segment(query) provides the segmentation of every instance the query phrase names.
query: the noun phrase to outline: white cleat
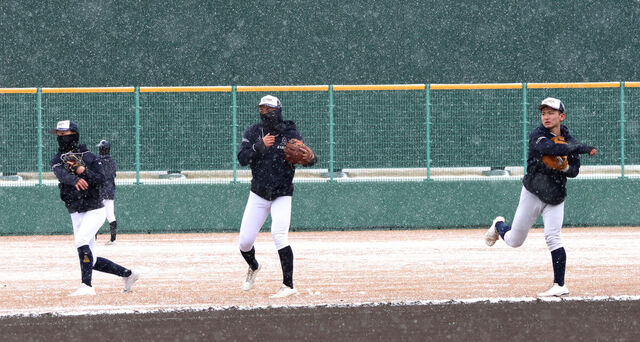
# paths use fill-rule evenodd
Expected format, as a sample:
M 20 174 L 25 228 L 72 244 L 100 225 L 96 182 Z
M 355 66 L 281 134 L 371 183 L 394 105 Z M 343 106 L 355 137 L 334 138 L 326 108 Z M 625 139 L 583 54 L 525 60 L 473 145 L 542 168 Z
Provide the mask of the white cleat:
M 504 222 L 505 218 L 501 216 L 499 216 L 494 219 L 492 224 L 485 234 L 485 243 L 489 246 L 493 246 L 498 239 L 499 238 L 499 234 L 496 228 L 496 224 L 499 222 Z
M 122 292 L 124 293 L 128 293 L 132 292 L 132 289 L 134 284 L 139 278 L 140 274 L 137 272 L 132 270 L 132 271 L 131 275 L 127 277 L 123 277 L 123 288 Z
M 77 290 L 70 294 L 68 295 L 71 296 L 92 296 L 96 294 L 95 290 L 94 288 L 83 283 L 78 287 L 78 289 Z
M 112 241 L 110 240 L 106 242 L 105 243 L 106 246 L 112 245 L 116 245 L 116 241 Z
M 255 280 L 258 273 L 261 269 L 262 265 L 260 263 L 258 267 L 256 270 L 252 270 L 249 266 L 246 276 L 245 280 L 243 281 L 242 288 L 243 291 L 248 291 L 252 289 L 254 285 Z
M 292 288 L 289 287 L 283 284 L 280 288 L 276 294 L 270 296 L 270 298 L 281 298 L 288 297 L 294 295 L 298 295 L 299 293 L 296 289 Z
M 538 293 L 538 297 L 561 297 L 569 294 L 569 289 L 565 286 L 560 286 L 556 283 L 554 283 L 553 286 L 544 292 Z

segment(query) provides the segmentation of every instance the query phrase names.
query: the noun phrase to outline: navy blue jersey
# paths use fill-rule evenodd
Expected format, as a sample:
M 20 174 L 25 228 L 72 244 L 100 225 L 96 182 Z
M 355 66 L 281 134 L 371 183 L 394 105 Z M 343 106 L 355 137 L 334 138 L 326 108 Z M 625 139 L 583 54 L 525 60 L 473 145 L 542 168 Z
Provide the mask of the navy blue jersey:
M 85 165 L 85 170 L 81 175 L 77 175 L 65 168 L 64 163 L 61 157 L 63 153 L 56 154 L 51 160 L 50 165 L 54 173 L 59 180 L 60 196 L 66 207 L 70 213 L 79 212 L 84 212 L 104 207 L 100 195 L 100 188 L 104 182 L 104 170 L 98 157 L 87 149 L 85 144 L 79 146 L 76 152 L 82 155 L 82 160 Z M 87 182 L 89 186 L 87 190 L 77 190 L 75 186 L 80 177 Z
M 279 132 L 272 131 L 267 133 L 261 122 L 248 128 L 243 137 L 241 148 L 237 157 L 240 165 L 244 166 L 249 165 L 252 172 L 251 191 L 263 198 L 270 201 L 282 196 L 292 196 L 294 188 L 292 182 L 295 172 L 295 166 L 291 164 L 284 159 L 284 149 L 287 143 L 291 139 L 297 139 L 302 140 L 302 135 L 298 132 L 294 121 L 285 120 L 283 129 Z M 273 146 L 266 148 L 262 142 L 262 138 L 269 133 L 275 136 L 275 142 Z M 317 161 L 317 156 L 313 161 L 305 166 L 313 166 Z
M 104 170 L 105 180 L 104 184 L 101 186 L 100 191 L 101 198 L 104 199 L 113 200 L 115 196 L 115 192 L 116 188 L 115 185 L 115 181 L 117 166 L 111 155 L 99 155 L 98 157 L 102 164 Z
M 580 160 L 579 153 L 588 153 L 593 147 L 581 144 L 569 134 L 567 127 L 563 125 L 561 127 L 561 136 L 565 138 L 566 144 L 557 144 L 550 139 L 555 135 L 541 124 L 529 134 L 529 139 L 527 169 L 527 173 L 523 179 L 523 184 L 528 191 L 534 194 L 546 203 L 554 205 L 562 203 L 566 196 L 566 183 L 567 177 L 573 178 L 578 175 L 580 167 Z M 546 166 L 542 161 L 543 155 L 548 155 L 567 156 L 569 167 L 568 171 L 561 171 L 552 169 Z

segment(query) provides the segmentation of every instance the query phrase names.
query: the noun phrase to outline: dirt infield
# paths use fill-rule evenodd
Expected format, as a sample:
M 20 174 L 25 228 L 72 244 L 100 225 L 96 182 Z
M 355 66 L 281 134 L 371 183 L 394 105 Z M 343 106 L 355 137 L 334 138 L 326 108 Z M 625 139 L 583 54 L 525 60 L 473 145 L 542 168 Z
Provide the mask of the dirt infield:
M 608 321 L 610 329 L 628 323 L 628 329 L 620 328 L 619 338 L 640 330 L 639 300 L 590 302 L 595 297 L 640 296 L 640 228 L 564 228 L 563 234 L 568 260 L 566 277 L 572 300 L 557 302 L 528 301 L 552 282 L 550 256 L 540 229 L 533 229 L 523 247 L 512 249 L 500 242 L 490 249 L 483 244 L 483 230 L 443 230 L 316 232 L 290 233 L 290 239 L 295 256 L 294 282 L 301 294 L 294 298 L 270 299 L 282 281 L 277 253 L 268 233 L 261 233 L 256 244 L 257 258 L 264 265 L 253 290 L 245 293 L 239 288 L 247 268 L 237 249 L 237 234 L 121 235 L 116 246 L 102 246 L 106 236 L 100 236 L 97 254 L 140 271 L 143 275 L 131 294 L 120 294 L 121 280 L 111 275 L 94 273 L 95 298 L 76 298 L 67 296 L 79 283 L 78 259 L 71 236 L 0 237 L 0 283 L 0 331 L 4 336 L 24 337 L 39 331 L 53 337 L 59 330 L 71 340 L 81 337 L 85 328 L 92 325 L 96 336 L 117 336 L 117 329 L 158 332 L 156 340 L 195 340 L 206 335 L 210 340 L 246 339 L 259 336 L 250 327 L 273 326 L 290 327 L 279 332 L 285 340 L 299 340 L 304 336 L 325 339 L 312 333 L 341 331 L 366 333 L 356 340 L 385 340 L 385 336 L 423 337 L 429 326 L 438 328 L 439 339 L 462 337 L 476 324 L 490 320 L 489 334 L 508 333 L 513 338 L 542 336 L 535 319 L 550 325 L 548 331 L 560 330 L 560 325 L 549 323 L 555 318 L 574 323 L 604 334 L 600 327 Z M 161 329 L 186 329 L 188 324 L 201 325 L 200 334 L 177 337 Z M 413 305 L 341 306 L 349 304 L 419 302 Z M 473 301 L 454 305 L 420 303 L 420 301 Z M 486 302 L 481 299 L 503 300 L 517 299 L 503 304 Z M 165 311 L 145 314 L 128 314 L 128 312 Z M 271 334 L 272 328 L 259 328 L 262 333 Z M 513 323 L 520 328 L 510 330 Z

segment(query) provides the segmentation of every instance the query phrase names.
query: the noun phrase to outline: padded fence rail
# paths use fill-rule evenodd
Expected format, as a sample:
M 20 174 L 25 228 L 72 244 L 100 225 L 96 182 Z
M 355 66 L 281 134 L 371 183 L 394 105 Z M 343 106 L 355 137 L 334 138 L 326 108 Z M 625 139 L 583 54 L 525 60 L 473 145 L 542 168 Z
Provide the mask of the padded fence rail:
M 247 169 L 239 166 L 236 157 L 244 130 L 260 120 L 256 106 L 261 96 L 271 94 L 282 99 L 284 119 L 294 120 L 307 143 L 319 156 L 319 163 L 310 169 L 303 169 L 296 181 L 440 180 L 460 176 L 478 180 L 489 174 L 480 171 L 509 170 L 511 176 L 521 177 L 526 164 L 528 132 L 540 123 L 538 105 L 544 97 L 551 96 L 562 99 L 567 109 L 566 124 L 578 140 L 597 146 L 599 153 L 596 158 L 582 158 L 582 162 L 593 178 L 631 177 L 640 172 L 640 82 L 599 82 L 591 83 L 427 84 L 387 85 L 249 86 L 74 88 L 42 88 L 0 89 L 0 185 L 8 186 L 55 185 L 48 165 L 57 148 L 55 140 L 48 132 L 58 120 L 71 119 L 79 124 L 82 142 L 93 148 L 102 138 L 112 142 L 112 153 L 119 167 L 118 182 L 136 184 L 169 181 L 173 183 L 226 183 L 245 182 L 250 178 Z

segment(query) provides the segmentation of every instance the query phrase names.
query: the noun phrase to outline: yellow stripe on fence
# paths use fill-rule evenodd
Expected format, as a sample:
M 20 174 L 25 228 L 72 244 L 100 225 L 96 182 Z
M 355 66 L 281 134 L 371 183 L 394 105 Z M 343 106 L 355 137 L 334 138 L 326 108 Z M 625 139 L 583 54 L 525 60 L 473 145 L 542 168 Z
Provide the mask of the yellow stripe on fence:
M 274 92 L 283 91 L 328 91 L 329 88 L 328 85 L 310 85 L 308 86 L 239 86 L 236 88 L 238 92 L 266 92 L 270 91 Z
M 640 87 L 640 82 L 626 82 L 624 83 L 625 87 Z
M 37 88 L 0 88 L 0 93 L 10 94 L 11 93 L 15 94 L 18 93 L 37 93 Z
M 140 87 L 140 93 L 163 92 L 232 92 L 232 86 L 183 86 L 181 87 Z
M 580 82 L 578 83 L 528 83 L 527 88 L 537 89 L 558 88 L 611 88 L 620 87 L 620 82 Z
M 522 83 L 496 83 L 494 84 L 431 84 L 430 87 L 431 90 L 455 90 L 478 89 L 522 89 Z
M 97 87 L 93 88 L 42 88 L 42 93 L 125 93 L 134 92 L 134 87 Z
M 374 90 L 425 90 L 425 84 L 407 84 L 405 85 L 337 85 L 333 86 L 333 91 L 343 91 Z

